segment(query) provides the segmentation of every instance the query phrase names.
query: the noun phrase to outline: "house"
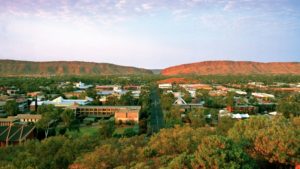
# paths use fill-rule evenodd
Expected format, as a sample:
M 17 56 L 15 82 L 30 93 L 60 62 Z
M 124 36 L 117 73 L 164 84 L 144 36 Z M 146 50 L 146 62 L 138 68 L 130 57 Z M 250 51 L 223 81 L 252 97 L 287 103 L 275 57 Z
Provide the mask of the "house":
M 275 96 L 271 94 L 263 93 L 252 93 L 252 97 L 253 96 L 257 98 L 267 99 L 271 98 L 275 98 Z
M 7 90 L 6 93 L 11 96 L 12 95 L 16 95 L 19 91 L 20 90 L 15 88 L 15 87 L 11 87 L 13 88 Z
M 161 89 L 172 89 L 172 84 L 170 83 L 166 83 L 164 84 L 160 84 L 157 86 Z
M 85 83 L 79 82 L 74 84 L 76 85 L 74 87 L 78 88 L 79 89 L 83 90 L 93 87 L 93 85 L 85 85 Z
M 15 124 L 13 123 L 15 123 L 19 120 L 13 116 L 9 116 L 6 118 L 0 118 L 0 126 L 11 126 Z
M 231 117 L 235 119 L 243 119 L 251 117 L 247 114 L 232 114 Z
M 121 90 L 121 86 L 117 85 L 104 85 L 100 86 L 102 85 L 98 85 L 96 86 L 96 90 L 97 92 L 104 91 L 116 91 Z
M 137 91 L 141 90 L 141 86 L 127 85 L 128 86 L 124 86 L 123 89 L 126 90 Z
M 114 116 L 115 118 L 115 122 L 117 123 L 121 121 L 124 122 L 133 122 L 138 123 L 139 121 L 139 114 L 140 108 L 132 108 L 134 109 L 130 108 L 120 108 L 119 110 L 115 112 Z
M 38 114 L 19 114 L 15 117 L 21 121 L 19 122 L 26 122 L 24 123 L 28 122 L 32 122 L 35 123 L 39 121 L 42 117 L 42 115 Z
M 0 147 L 2 147 L 10 145 L 15 145 L 23 142 L 29 139 L 33 139 L 34 137 L 34 132 L 35 126 L 31 125 L 14 125 L 12 126 L 0 126 Z
M 178 97 L 176 101 L 175 99 L 175 103 L 174 101 L 173 105 L 187 105 L 187 104 L 183 98 L 182 97 Z
M 212 87 L 210 85 L 206 84 L 181 84 L 178 86 L 185 88 L 187 90 L 195 90 L 193 91 L 198 90 L 212 90 Z
M 257 107 L 249 105 L 237 105 L 233 106 L 227 106 L 227 110 L 232 113 L 241 113 L 256 114 L 258 110 L 258 108 Z
M 66 98 L 70 98 L 74 97 L 79 98 L 81 97 L 84 92 L 85 94 L 85 91 L 79 90 L 71 92 L 66 92 L 62 94 L 64 94 Z
M 27 96 L 32 97 L 37 97 L 38 95 L 42 95 L 42 92 L 40 91 L 37 91 L 33 92 L 29 92 L 28 91 Z

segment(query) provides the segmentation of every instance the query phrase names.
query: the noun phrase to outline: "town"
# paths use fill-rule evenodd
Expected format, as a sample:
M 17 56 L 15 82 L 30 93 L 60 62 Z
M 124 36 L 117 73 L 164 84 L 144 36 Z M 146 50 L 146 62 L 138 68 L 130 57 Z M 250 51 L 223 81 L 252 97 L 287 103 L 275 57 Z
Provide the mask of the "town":
M 192 130 L 189 132 L 200 132 L 193 130 L 202 129 L 203 134 L 213 133 L 226 136 L 237 124 L 256 119 L 263 122 L 274 121 L 275 125 L 280 125 L 285 118 L 293 119 L 293 124 L 299 127 L 300 101 L 300 81 L 298 76 L 286 80 L 288 76 L 262 76 L 252 77 L 236 76 L 234 81 L 229 79 L 233 77 L 201 76 L 197 77 L 187 76 L 168 77 L 157 75 L 151 75 L 146 77 L 136 76 L 71 77 L 61 78 L 56 77 L 42 78 L 11 77 L 2 78 L 0 82 L 0 147 L 0 155 L 3 150 L 8 148 L 12 150 L 19 147 L 25 146 L 35 140 L 39 140 L 43 145 L 47 140 L 62 138 L 80 140 L 88 137 L 91 145 L 100 144 L 97 142 L 112 139 L 135 139 L 149 138 L 153 148 L 148 156 L 154 158 L 156 154 L 169 146 L 154 149 L 157 143 L 152 142 L 159 137 L 175 137 L 173 136 L 158 136 L 165 132 L 169 134 L 173 132 L 188 132 L 184 130 Z M 57 166 L 73 168 L 82 168 L 87 162 L 72 162 L 78 157 L 73 157 L 65 164 L 57 164 Z M 291 160 L 289 165 L 294 165 L 293 157 L 298 158 L 297 151 L 285 160 Z M 287 144 L 294 148 L 300 145 L 297 139 Z M 270 167 L 274 164 L 267 164 L 263 164 Z M 286 81 L 276 81 L 281 78 Z M 261 81 L 252 81 L 255 79 L 261 79 Z M 295 127 L 294 132 L 300 131 Z M 270 124 L 256 124 L 262 126 Z M 288 161 L 281 165 L 288 165 Z M 86 149 L 93 149 L 93 146 Z M 148 151 L 147 146 L 144 151 Z

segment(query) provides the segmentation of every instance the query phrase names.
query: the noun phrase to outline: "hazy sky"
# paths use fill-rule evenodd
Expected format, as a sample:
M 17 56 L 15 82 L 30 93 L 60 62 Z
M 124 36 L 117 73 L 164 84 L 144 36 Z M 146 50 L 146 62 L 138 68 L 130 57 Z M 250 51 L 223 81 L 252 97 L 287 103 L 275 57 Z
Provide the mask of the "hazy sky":
M 104 62 L 148 68 L 162 68 L 172 65 L 207 60 L 232 60 L 269 61 L 300 61 L 300 0 L 147 0 L 84 0 L 80 1 L 66 0 L 0 0 L 0 59 L 32 60 L 37 61 L 60 60 L 75 60 L 99 62 Z

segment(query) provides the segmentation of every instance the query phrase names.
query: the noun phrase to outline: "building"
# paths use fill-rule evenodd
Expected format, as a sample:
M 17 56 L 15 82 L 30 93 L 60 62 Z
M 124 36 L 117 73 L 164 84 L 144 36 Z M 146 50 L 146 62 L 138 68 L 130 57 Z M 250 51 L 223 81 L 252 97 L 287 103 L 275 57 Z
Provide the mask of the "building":
M 247 114 L 233 114 L 232 113 L 231 118 L 236 119 L 245 119 L 251 117 Z
M 133 122 L 138 123 L 139 121 L 139 114 L 140 108 L 136 109 L 131 109 L 127 108 L 123 107 L 125 108 L 121 108 L 117 111 L 115 113 L 114 118 L 115 116 L 115 121 L 116 123 L 123 122 Z
M 11 96 L 12 95 L 16 95 L 19 91 L 19 89 L 13 88 L 9 89 L 6 91 L 7 94 Z
M 66 98 L 70 98 L 74 97 L 79 98 L 83 95 L 84 92 L 85 94 L 85 91 L 79 90 L 71 92 L 66 92 L 62 94 L 64 94 Z
M 39 121 L 42 117 L 42 115 L 38 114 L 19 114 L 15 117 L 21 121 L 19 122 L 31 122 L 35 123 Z
M 77 83 L 75 83 L 75 87 L 79 89 L 83 90 L 93 87 L 93 85 L 85 85 L 85 83 L 79 82 Z
M 6 118 L 0 118 L 0 126 L 10 126 L 15 125 L 13 124 L 19 120 L 13 116 L 9 116 Z
M 172 84 L 170 83 L 166 83 L 164 84 L 160 84 L 157 86 L 161 89 L 172 89 Z
M 252 97 L 253 96 L 257 98 L 267 99 L 271 98 L 275 98 L 275 96 L 271 94 L 263 93 L 252 93 Z
M 185 88 L 187 90 L 212 90 L 212 87 L 210 85 L 206 84 L 181 84 L 178 86 Z
M 0 126 L 0 147 L 2 147 L 10 145 L 15 145 L 23 142 L 26 140 L 35 138 L 34 137 L 34 132 L 35 126 L 29 125 L 14 125 L 12 126 Z
M 117 85 L 104 85 L 100 86 L 102 85 L 98 85 L 96 86 L 96 90 L 97 92 L 104 91 L 116 91 L 121 90 L 121 86 Z
M 252 114 L 256 114 L 258 112 L 258 108 L 254 106 L 248 105 L 236 105 L 234 106 L 227 106 L 227 110 L 232 113 L 243 113 Z
M 137 123 L 138 123 L 139 119 L 139 114 L 141 107 L 142 106 L 79 106 L 75 108 L 76 112 L 76 116 L 82 116 L 97 117 L 101 118 L 108 117 L 115 117 L 115 121 L 118 122 L 121 120 L 122 122 L 129 121 L 133 121 Z
M 183 98 L 182 97 L 178 97 L 173 104 L 174 105 L 187 105 L 187 104 Z

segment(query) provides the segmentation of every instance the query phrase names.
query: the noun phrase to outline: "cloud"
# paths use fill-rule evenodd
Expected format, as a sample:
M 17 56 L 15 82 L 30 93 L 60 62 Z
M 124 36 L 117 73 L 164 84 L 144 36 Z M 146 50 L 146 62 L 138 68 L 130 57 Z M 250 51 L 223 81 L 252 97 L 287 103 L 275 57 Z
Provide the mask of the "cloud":
M 152 5 L 148 3 L 145 3 L 140 6 L 145 10 L 149 10 L 152 9 Z
M 231 0 L 229 0 L 226 4 L 223 9 L 225 11 L 229 11 L 233 9 L 235 5 L 235 1 Z
M 126 4 L 126 0 L 119 0 L 116 4 L 115 6 L 119 9 L 122 9 L 125 4 Z

